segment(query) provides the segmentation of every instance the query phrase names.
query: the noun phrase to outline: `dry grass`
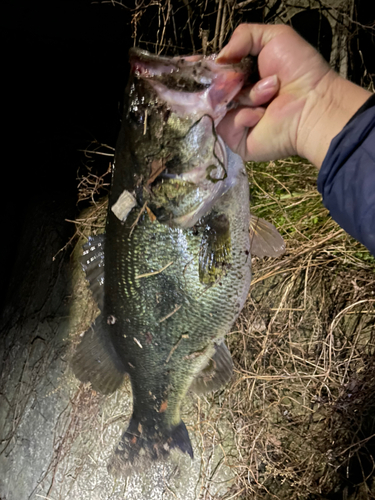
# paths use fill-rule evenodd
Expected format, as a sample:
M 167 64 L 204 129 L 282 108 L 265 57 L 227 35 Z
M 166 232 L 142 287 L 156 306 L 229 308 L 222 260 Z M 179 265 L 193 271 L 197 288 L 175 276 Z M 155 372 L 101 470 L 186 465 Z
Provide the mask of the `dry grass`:
M 114 149 L 108 145 L 93 141 L 85 150 L 81 150 L 84 154 L 86 162 L 83 174 L 77 174 L 77 191 L 78 193 L 77 204 L 89 201 L 91 206 L 82 211 L 81 216 L 74 220 L 64 219 L 68 222 L 75 224 L 75 231 L 73 235 L 63 248 L 53 257 L 54 260 L 60 251 L 64 251 L 74 243 L 76 248 L 77 243 L 81 245 L 82 239 L 86 240 L 88 235 L 94 235 L 103 233 L 105 229 L 106 215 L 108 200 L 107 194 L 110 184 L 110 177 L 112 165 L 110 161 L 106 171 L 102 175 L 97 175 L 92 172 L 92 166 L 88 163 L 95 163 L 95 156 L 107 156 L 113 160 L 114 154 Z
M 316 169 L 296 157 L 283 162 L 249 165 L 249 175 L 253 188 L 252 210 L 258 215 L 273 221 L 281 231 L 287 243 L 287 253 L 280 259 L 253 260 L 253 281 L 247 303 L 228 342 L 235 361 L 236 377 L 223 400 L 223 406 L 236 432 L 238 453 L 233 465 L 237 474 L 237 484 L 227 498 L 261 499 L 346 498 L 361 491 L 362 498 L 375 498 L 371 492 L 375 427 L 374 338 L 375 333 L 374 260 L 363 246 L 345 234 L 330 218 L 316 190 Z

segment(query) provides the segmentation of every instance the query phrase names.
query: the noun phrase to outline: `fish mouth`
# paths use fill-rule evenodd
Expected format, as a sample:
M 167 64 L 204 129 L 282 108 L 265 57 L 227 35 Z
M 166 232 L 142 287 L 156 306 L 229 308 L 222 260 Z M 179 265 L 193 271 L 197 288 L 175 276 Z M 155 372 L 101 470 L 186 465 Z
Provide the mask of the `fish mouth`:
M 208 56 L 198 55 L 170 57 L 156 55 L 138 48 L 132 48 L 129 52 L 131 71 L 135 77 L 148 82 L 162 101 L 168 105 L 170 109 L 180 116 L 195 115 L 197 119 L 206 114 L 212 117 L 216 126 L 225 115 L 235 96 L 246 82 L 251 72 L 251 61 L 247 58 L 236 64 L 220 64 L 216 63 L 217 54 Z
M 160 75 L 169 71 L 172 72 L 177 71 L 179 72 L 202 67 L 209 71 L 216 67 L 223 71 L 230 70 L 240 72 L 248 76 L 254 72 L 253 66 L 253 62 L 249 57 L 243 58 L 240 62 L 232 64 L 223 64 L 217 65 L 216 60 L 219 54 L 213 54 L 206 56 L 198 54 L 187 56 L 176 56 L 172 57 L 153 54 L 143 49 L 136 47 L 129 49 L 129 58 L 132 70 L 152 76 Z
M 185 92 L 198 92 L 203 90 L 210 86 L 212 82 L 212 76 L 208 67 L 202 67 L 203 56 L 172 57 L 158 56 L 138 48 L 131 48 L 129 54 L 131 68 L 136 76 L 146 79 L 153 79 L 153 81 L 158 81 L 169 89 Z

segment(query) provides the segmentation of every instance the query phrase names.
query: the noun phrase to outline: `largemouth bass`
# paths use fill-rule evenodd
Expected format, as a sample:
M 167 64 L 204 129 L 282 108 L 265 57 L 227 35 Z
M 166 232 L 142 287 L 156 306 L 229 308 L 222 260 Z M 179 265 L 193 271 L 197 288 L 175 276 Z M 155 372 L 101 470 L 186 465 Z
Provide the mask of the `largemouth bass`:
M 180 407 L 188 390 L 192 388 L 199 393 L 218 389 L 231 378 L 233 361 L 223 339 L 240 313 L 248 293 L 251 279 L 249 189 L 247 176 L 242 160 L 228 149 L 216 132 L 216 127 L 247 78 L 248 70 L 246 63 L 235 65 L 217 65 L 213 57 L 192 56 L 171 58 L 156 56 L 134 48 L 130 53 L 131 74 L 127 88 L 122 126 L 116 147 L 105 236 L 92 237 L 84 247 L 83 266 L 102 314 L 85 334 L 73 358 L 73 368 L 77 377 L 101 393 L 111 393 L 119 387 L 126 375 L 130 375 L 133 397 L 133 413 L 128 427 L 122 436 L 111 463 L 111 471 L 127 474 L 138 467 L 143 469 L 152 461 L 167 456 L 173 447 L 194 456 L 187 430 L 180 416 Z M 277 255 L 283 251 L 283 242 L 273 225 L 254 218 L 252 235 L 257 243 L 258 254 Z

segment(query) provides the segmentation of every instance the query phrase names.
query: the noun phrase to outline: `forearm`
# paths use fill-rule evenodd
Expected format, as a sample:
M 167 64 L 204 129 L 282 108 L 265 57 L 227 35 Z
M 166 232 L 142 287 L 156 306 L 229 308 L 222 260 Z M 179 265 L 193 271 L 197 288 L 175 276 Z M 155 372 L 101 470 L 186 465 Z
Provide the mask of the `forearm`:
M 322 79 L 315 88 L 308 96 L 302 112 L 298 129 L 296 143 L 298 154 L 308 159 L 315 165 L 320 168 L 329 148 L 331 141 L 344 127 L 350 119 L 371 95 L 368 91 L 344 79 L 331 69 Z

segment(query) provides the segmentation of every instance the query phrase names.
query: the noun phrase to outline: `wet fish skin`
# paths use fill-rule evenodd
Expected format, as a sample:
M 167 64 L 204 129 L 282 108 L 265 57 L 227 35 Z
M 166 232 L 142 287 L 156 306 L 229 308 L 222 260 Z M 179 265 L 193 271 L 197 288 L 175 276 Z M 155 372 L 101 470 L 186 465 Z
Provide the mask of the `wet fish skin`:
M 126 371 L 130 374 L 134 403 L 133 420 L 141 422 L 146 441 L 155 442 L 154 429 L 162 433 L 160 444 L 154 458 L 165 453 L 163 436 L 181 424 L 180 411 L 181 404 L 191 384 L 208 362 L 214 351 L 213 341 L 222 339 L 228 331 L 242 308 L 247 295 L 251 279 L 250 266 L 249 213 L 247 176 L 241 160 L 237 168 L 235 186 L 221 198 L 219 214 L 227 215 L 231 229 L 231 264 L 216 285 L 209 286 L 201 282 L 199 276 L 199 258 L 204 230 L 209 230 L 209 221 L 184 230 L 156 222 L 151 222 L 146 213 L 141 217 L 131 238 L 125 236 L 124 225 L 113 215 L 109 216 L 106 240 L 106 266 L 105 315 L 116 317 L 116 322 L 107 328 Z M 121 448 L 131 450 L 132 446 L 126 446 L 132 433 L 127 432 L 120 443 Z M 169 263 L 173 263 L 159 274 L 141 278 L 136 277 L 160 270 Z M 136 216 L 135 212 L 127 222 L 131 226 Z M 176 446 L 186 449 L 185 440 Z M 111 237 L 116 241 L 109 243 Z M 173 440 L 168 446 L 173 447 Z

